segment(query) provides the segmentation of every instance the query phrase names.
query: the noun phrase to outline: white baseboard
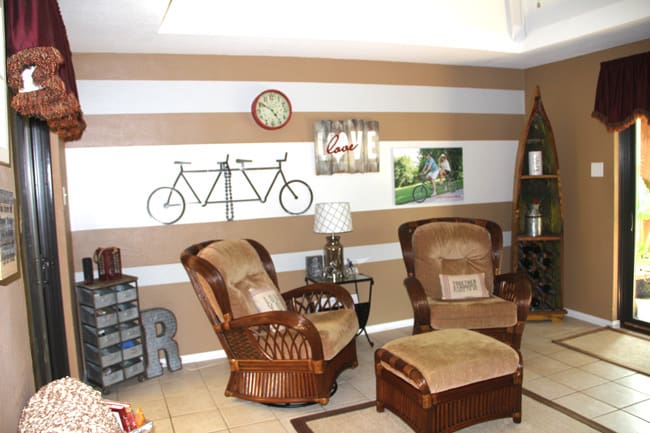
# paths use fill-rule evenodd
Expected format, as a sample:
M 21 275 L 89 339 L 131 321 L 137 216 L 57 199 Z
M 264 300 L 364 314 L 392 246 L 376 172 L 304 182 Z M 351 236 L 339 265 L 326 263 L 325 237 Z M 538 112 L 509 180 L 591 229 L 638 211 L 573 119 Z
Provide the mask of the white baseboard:
M 596 325 L 605 327 L 620 328 L 620 320 L 611 321 L 595 316 L 583 313 L 578 311 L 567 309 L 567 316 Z
M 596 325 L 604 327 L 620 328 L 620 321 L 611 321 L 577 311 L 573 310 L 567 309 L 567 316 Z M 189 364 L 227 358 L 224 350 L 213 351 L 191 354 L 181 356 L 181 360 L 183 364 Z M 413 319 L 407 319 L 398 321 L 383 323 L 369 326 L 365 329 L 369 334 L 407 327 L 413 327 Z M 166 359 L 161 359 L 162 366 L 166 366 Z

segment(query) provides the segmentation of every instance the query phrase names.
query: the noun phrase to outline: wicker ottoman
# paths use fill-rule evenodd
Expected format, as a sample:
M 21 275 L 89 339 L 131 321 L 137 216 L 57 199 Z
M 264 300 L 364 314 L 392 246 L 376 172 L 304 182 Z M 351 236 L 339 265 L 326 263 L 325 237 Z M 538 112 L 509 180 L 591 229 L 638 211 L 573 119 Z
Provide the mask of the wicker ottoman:
M 387 408 L 397 415 L 418 433 L 452 432 L 473 424 L 493 419 L 511 417 L 515 423 L 521 423 L 521 407 L 523 371 L 520 354 L 508 345 L 477 332 L 463 329 L 446 329 L 401 338 L 390 342 L 375 351 L 375 361 L 377 394 L 376 406 L 378 413 Z

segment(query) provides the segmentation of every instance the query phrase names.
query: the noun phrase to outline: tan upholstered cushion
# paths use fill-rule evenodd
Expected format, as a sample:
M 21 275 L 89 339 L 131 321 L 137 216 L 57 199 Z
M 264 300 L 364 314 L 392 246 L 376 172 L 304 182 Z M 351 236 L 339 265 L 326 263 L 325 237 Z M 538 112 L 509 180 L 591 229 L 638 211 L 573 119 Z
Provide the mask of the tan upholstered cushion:
M 470 330 L 460 329 L 449 329 L 399 338 L 384 345 L 383 348 L 418 369 L 425 379 L 432 393 L 453 389 L 469 384 L 514 373 L 517 369 L 519 364 L 519 356 L 516 350 L 505 344 L 495 339 Z M 407 379 L 403 374 L 384 363 L 383 365 L 402 378 Z
M 514 326 L 517 322 L 517 308 L 515 303 L 503 299 L 496 296 L 492 296 L 487 298 L 451 301 L 428 299 L 430 308 L 431 318 L 431 326 L 435 329 L 461 328 L 472 329 L 495 328 Z
M 356 335 L 358 328 L 358 320 L 354 309 L 342 309 L 338 310 L 321 312 L 306 314 L 304 317 L 311 321 L 317 329 L 321 338 L 323 349 L 323 355 L 325 360 L 330 360 L 340 352 Z
M 221 273 L 227 288 L 234 318 L 241 317 L 257 313 L 257 309 L 247 291 L 251 288 L 269 287 L 277 288 L 266 272 L 261 261 L 254 248 L 246 240 L 221 240 L 208 245 L 199 252 L 198 256 L 208 261 Z
M 489 293 L 493 292 L 494 271 L 491 253 L 491 242 L 489 232 L 484 228 L 471 223 L 453 222 L 433 222 L 417 227 L 412 236 L 413 246 L 415 275 L 422 284 L 428 296 L 438 300 L 442 298 L 439 274 L 461 275 L 466 274 L 485 273 L 486 286 Z

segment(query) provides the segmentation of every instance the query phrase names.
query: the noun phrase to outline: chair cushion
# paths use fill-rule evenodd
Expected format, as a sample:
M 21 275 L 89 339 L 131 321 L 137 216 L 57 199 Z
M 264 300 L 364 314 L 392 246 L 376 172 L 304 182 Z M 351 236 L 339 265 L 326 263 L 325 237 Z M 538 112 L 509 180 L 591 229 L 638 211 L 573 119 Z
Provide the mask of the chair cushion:
M 490 235 L 488 231 L 483 227 L 470 223 L 456 222 L 434 222 L 418 226 L 412 236 L 415 277 L 421 282 L 427 295 L 435 299 L 442 299 L 442 294 L 439 274 L 456 275 L 463 275 L 479 273 L 485 273 L 486 286 L 489 293 L 493 293 L 494 277 Z
M 233 316 L 237 318 L 257 313 L 257 309 L 249 293 L 249 288 L 277 288 L 265 270 L 263 264 L 254 248 L 246 240 L 222 240 L 211 243 L 200 251 L 197 255 L 209 262 L 219 271 L 227 288 Z M 206 285 L 206 291 L 211 291 L 210 287 Z
M 335 357 L 351 340 L 355 338 L 358 328 L 358 321 L 355 311 L 351 309 L 339 309 L 341 310 L 326 311 L 307 314 L 304 315 L 317 329 L 321 338 L 323 349 L 323 356 L 325 360 L 329 360 Z
M 518 352 L 506 344 L 493 338 L 473 331 L 462 329 L 450 329 L 403 337 L 389 342 L 382 347 L 416 368 L 424 377 L 431 393 L 435 393 L 460 387 L 465 385 L 514 373 L 518 367 L 520 362 Z M 382 365 L 412 384 L 411 380 L 402 373 L 384 363 Z
M 486 298 L 451 301 L 436 300 L 431 298 L 428 299 L 431 313 L 431 326 L 435 329 L 462 328 L 473 329 L 496 328 L 514 326 L 517 322 L 517 308 L 515 303 L 508 301 L 496 296 Z

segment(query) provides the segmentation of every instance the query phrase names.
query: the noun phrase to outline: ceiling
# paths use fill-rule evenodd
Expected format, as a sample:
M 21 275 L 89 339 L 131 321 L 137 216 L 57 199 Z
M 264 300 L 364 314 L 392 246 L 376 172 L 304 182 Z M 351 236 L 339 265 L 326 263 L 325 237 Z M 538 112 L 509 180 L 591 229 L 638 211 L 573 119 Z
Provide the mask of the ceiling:
M 517 68 L 524 69 L 620 45 L 650 38 L 650 0 L 398 0 L 274 0 L 58 0 L 73 53 L 157 53 L 308 57 L 353 59 Z

